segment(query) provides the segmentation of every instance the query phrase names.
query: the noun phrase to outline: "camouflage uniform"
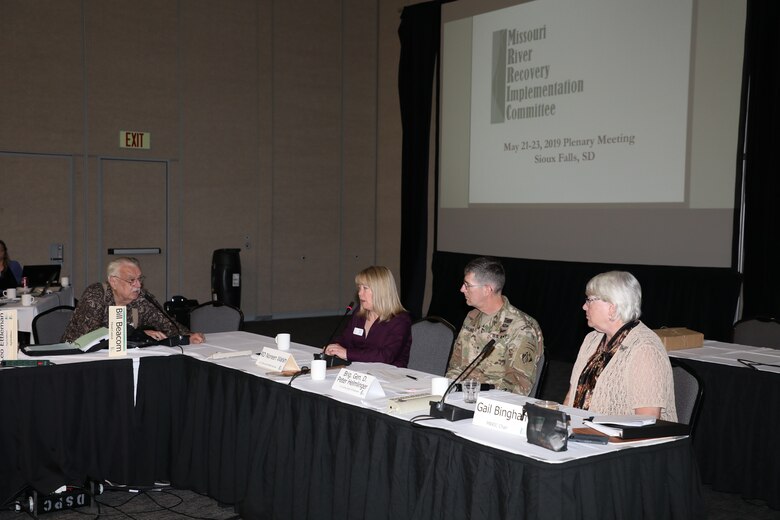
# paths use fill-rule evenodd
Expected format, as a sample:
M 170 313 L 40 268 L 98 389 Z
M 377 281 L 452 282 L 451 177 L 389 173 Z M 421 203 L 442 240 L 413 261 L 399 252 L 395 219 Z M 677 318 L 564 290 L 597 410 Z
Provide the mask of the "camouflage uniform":
M 490 339 L 496 339 L 495 350 L 473 370 L 468 377 L 477 379 L 484 383 L 494 384 L 497 388 L 527 396 L 535 379 L 536 364 L 543 351 L 543 338 L 541 330 L 536 320 L 511 305 L 506 297 L 502 295 L 503 305 L 497 313 L 491 316 L 474 309 L 467 315 L 453 348 L 446 376 L 450 378 L 456 378 L 468 364 L 473 361 Z

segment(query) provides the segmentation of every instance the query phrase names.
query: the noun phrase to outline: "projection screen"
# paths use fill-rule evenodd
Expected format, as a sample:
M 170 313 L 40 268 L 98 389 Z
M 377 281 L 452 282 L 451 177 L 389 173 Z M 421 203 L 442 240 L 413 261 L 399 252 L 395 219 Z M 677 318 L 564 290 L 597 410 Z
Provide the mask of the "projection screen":
M 724 0 L 538 0 L 523 2 L 461 0 L 442 6 L 440 162 L 438 250 L 524 258 L 596 262 L 729 267 L 731 262 L 745 5 Z

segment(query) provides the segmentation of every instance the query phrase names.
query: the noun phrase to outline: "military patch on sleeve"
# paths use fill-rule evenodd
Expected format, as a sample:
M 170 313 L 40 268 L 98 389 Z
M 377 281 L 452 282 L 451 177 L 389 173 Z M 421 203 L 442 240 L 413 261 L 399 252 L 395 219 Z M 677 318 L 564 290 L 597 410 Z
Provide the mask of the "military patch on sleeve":
M 500 335 L 505 335 L 507 331 L 511 325 L 513 321 L 514 320 L 510 317 L 505 317 L 500 327 L 499 332 Z

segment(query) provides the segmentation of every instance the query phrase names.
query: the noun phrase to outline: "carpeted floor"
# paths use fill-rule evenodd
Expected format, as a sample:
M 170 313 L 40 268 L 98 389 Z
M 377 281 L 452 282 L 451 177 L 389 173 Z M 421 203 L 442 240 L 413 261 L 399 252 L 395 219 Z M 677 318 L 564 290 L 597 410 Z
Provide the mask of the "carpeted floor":
M 191 491 L 168 488 L 163 488 L 155 491 L 131 492 L 124 490 L 108 490 L 97 496 L 93 506 L 49 512 L 39 512 L 39 518 L 46 520 L 91 520 L 96 519 L 173 520 L 192 519 L 231 520 L 240 519 L 231 506 L 219 505 L 215 500 Z M 23 512 L 0 511 L 0 520 L 5 520 L 30 518 L 34 516 Z
M 167 489 L 159 491 L 150 491 L 142 493 L 132 493 L 125 491 L 108 491 L 97 497 L 97 506 L 40 514 L 39 518 L 46 520 L 85 520 L 110 519 L 165 520 L 199 519 L 206 520 L 236 520 L 240 519 L 230 506 L 221 505 L 212 499 L 187 490 Z M 713 520 L 780 520 L 780 512 L 767 507 L 763 504 L 744 500 L 735 495 L 715 492 L 705 485 L 703 493 L 708 509 L 708 519 Z M 24 513 L 4 511 L 0 513 L 0 520 L 17 520 L 33 517 Z

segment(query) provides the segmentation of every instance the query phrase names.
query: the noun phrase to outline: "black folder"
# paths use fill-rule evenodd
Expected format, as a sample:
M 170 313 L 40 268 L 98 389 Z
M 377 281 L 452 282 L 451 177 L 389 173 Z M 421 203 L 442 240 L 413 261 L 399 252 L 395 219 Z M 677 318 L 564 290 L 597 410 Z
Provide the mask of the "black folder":
M 658 419 L 654 424 L 639 426 L 628 426 L 605 424 L 605 425 L 622 431 L 618 438 L 624 440 L 646 439 L 677 436 L 683 436 L 691 434 L 689 425 L 680 423 L 662 420 Z
M 634 439 L 654 438 L 690 435 L 690 425 L 680 423 L 667 421 L 658 419 L 654 424 L 634 427 L 622 427 L 623 432 L 621 438 L 625 440 Z

